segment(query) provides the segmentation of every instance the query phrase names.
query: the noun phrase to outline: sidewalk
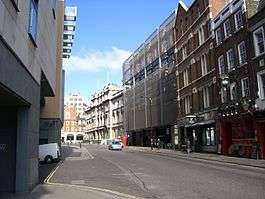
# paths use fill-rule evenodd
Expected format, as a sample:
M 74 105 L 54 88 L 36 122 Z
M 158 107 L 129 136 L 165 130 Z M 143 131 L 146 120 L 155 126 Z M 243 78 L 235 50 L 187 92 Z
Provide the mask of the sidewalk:
M 265 169 L 265 160 L 259 160 L 243 158 L 233 157 L 215 154 L 207 153 L 199 153 L 193 152 L 189 154 L 174 150 L 163 149 L 159 149 L 159 150 L 156 148 L 152 150 L 148 147 L 138 147 L 130 146 L 125 150 L 130 151 L 137 151 L 157 154 L 166 155 L 170 157 L 175 157 L 189 159 L 212 161 L 212 162 L 227 163 L 234 164 L 244 166 L 253 167 L 258 168 Z
M 77 186 L 60 185 L 52 184 L 54 185 L 41 184 L 36 187 L 31 193 L 25 194 L 8 194 L 0 193 L 0 199 L 89 199 L 127 199 L 138 199 L 135 197 L 130 197 L 125 195 L 125 193 L 123 197 L 121 194 L 117 194 L 114 192 L 110 192 L 112 193 L 102 190 L 98 190 L 93 188 Z

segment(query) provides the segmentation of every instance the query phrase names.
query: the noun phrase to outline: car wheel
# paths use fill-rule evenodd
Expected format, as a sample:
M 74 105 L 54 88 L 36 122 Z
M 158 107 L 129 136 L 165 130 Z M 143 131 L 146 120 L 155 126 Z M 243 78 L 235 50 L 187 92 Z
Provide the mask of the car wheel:
M 53 160 L 52 156 L 49 155 L 45 157 L 45 163 L 49 164 L 53 162 Z

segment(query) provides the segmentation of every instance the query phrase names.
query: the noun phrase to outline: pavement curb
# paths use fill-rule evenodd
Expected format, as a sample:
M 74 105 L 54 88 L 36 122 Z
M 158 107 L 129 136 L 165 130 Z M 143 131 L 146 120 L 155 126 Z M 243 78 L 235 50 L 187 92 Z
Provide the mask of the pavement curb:
M 222 164 L 229 164 L 241 166 L 247 167 L 255 169 L 260 169 L 265 170 L 265 165 L 263 166 L 256 165 L 250 164 L 239 163 L 237 162 L 226 160 L 210 159 L 211 158 L 196 157 L 187 155 L 175 154 L 171 154 L 158 151 L 138 150 L 128 148 L 130 149 L 127 151 L 142 152 L 149 154 L 154 154 L 162 156 L 168 156 L 166 157 L 176 158 L 178 157 L 184 159 L 188 159 L 192 160 L 192 159 L 200 161 L 205 161 Z

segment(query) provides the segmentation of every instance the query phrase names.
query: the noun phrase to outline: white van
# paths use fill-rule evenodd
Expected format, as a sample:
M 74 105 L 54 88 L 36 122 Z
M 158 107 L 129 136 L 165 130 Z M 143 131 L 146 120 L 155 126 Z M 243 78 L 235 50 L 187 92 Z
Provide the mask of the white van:
M 42 162 L 49 163 L 47 164 L 57 161 L 59 161 L 61 156 L 60 149 L 58 145 L 58 143 L 51 143 L 47 144 L 39 145 L 39 161 Z

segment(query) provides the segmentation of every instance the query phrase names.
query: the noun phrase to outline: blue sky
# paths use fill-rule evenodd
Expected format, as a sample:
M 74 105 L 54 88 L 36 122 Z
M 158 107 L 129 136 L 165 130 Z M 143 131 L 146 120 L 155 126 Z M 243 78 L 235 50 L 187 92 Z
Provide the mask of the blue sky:
M 99 90 L 110 81 L 121 85 L 122 73 L 121 64 L 153 31 L 177 6 L 178 0 L 65 0 L 67 6 L 78 6 L 78 12 L 76 32 L 72 53 L 72 57 L 64 65 L 66 72 L 66 80 L 65 95 L 78 92 L 87 99 L 95 92 Z M 190 0 L 186 0 L 185 3 L 190 4 Z

